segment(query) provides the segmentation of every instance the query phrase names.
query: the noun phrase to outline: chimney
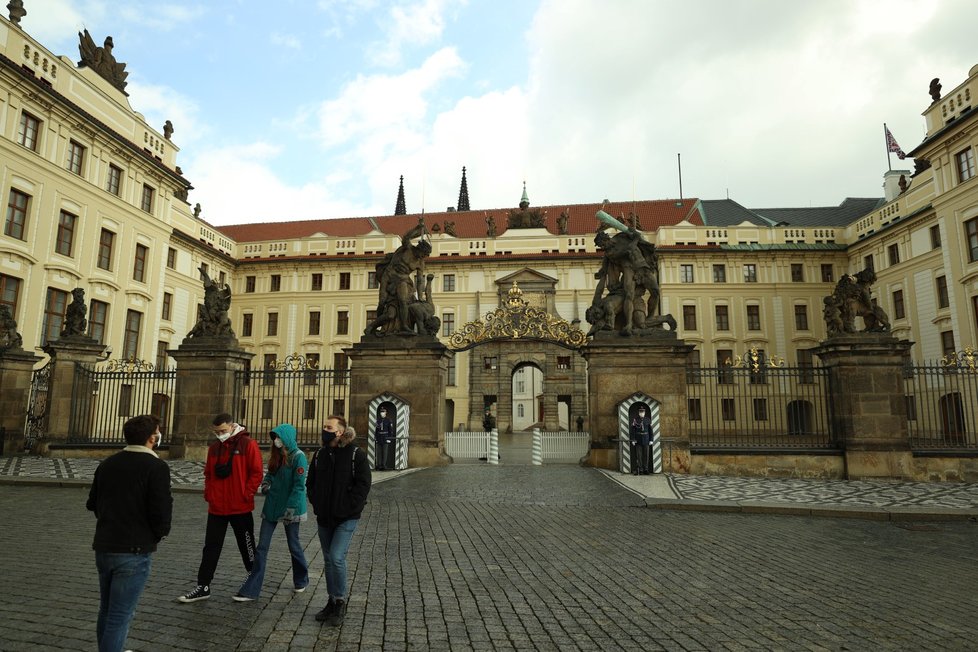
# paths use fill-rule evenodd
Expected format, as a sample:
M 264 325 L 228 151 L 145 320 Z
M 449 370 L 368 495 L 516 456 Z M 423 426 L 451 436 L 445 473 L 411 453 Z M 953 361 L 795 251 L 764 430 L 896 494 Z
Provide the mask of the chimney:
M 890 170 L 885 173 L 883 185 L 885 202 L 890 202 L 896 199 L 901 193 L 901 189 L 899 185 L 900 176 L 905 176 L 906 183 L 910 184 L 911 170 Z

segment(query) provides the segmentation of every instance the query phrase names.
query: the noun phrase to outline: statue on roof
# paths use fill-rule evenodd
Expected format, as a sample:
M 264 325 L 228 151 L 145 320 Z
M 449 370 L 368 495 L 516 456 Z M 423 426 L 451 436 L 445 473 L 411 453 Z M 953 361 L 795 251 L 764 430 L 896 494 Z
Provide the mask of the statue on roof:
M 939 78 L 935 78 L 930 82 L 929 89 L 929 93 L 932 99 L 932 103 L 941 100 L 941 90 L 942 86 L 940 82 Z
M 102 47 L 96 45 L 87 29 L 86 29 L 78 34 L 80 39 L 79 48 L 81 59 L 78 63 L 78 67 L 89 67 L 115 87 L 126 95 L 125 88 L 127 84 L 126 79 L 129 73 L 125 71 L 126 64 L 117 62 L 112 52 L 114 45 L 112 37 L 107 36 Z
M 603 211 L 598 211 L 597 217 L 603 223 L 620 231 L 613 236 L 600 229 L 595 237 L 595 245 L 605 253 L 601 266 L 595 277 L 598 281 L 591 305 L 586 311 L 585 318 L 593 326 L 587 335 L 594 335 L 601 331 L 618 330 L 620 335 L 627 336 L 634 334 L 647 335 L 669 324 L 671 332 L 676 330 L 676 320 L 670 315 L 658 315 L 660 308 L 660 289 L 658 279 L 658 258 L 653 244 L 648 242 L 635 228 L 626 226 Z
M 381 337 L 387 335 L 416 336 L 435 336 L 440 328 L 440 320 L 436 317 L 431 291 L 432 274 L 425 275 L 425 260 L 431 253 L 430 235 L 421 216 L 417 225 L 404 234 L 401 245 L 393 252 L 387 254 L 375 267 L 379 288 L 379 294 L 376 318 L 364 330 L 364 337 Z M 417 245 L 411 241 L 418 238 Z
M 221 285 L 210 277 L 203 263 L 199 269 L 204 288 L 204 302 L 197 322 L 186 338 L 205 337 L 214 337 L 233 340 L 235 337 L 228 314 L 231 303 L 231 289 L 226 282 Z
M 524 180 L 523 189 L 523 193 L 519 205 L 519 209 L 510 210 L 508 214 L 508 228 L 512 229 L 531 228 L 545 228 L 546 212 L 539 209 L 529 209 L 530 204 L 526 188 L 526 184 Z
M 443 229 L 446 235 L 449 235 L 453 237 L 457 237 L 457 234 L 454 221 L 445 220 Z
M 839 280 L 832 294 L 823 298 L 824 308 L 823 312 L 829 337 L 860 333 L 886 333 L 890 331 L 890 323 L 885 311 L 871 299 L 871 287 L 876 279 L 875 271 L 867 267 L 855 275 L 845 274 Z M 863 331 L 858 331 L 855 325 L 855 317 L 862 317 L 864 324 Z
M 163 131 L 165 140 L 171 140 L 172 135 L 174 132 L 173 124 L 168 118 L 164 124 Z
M 497 227 L 493 216 L 490 215 L 486 217 L 487 231 L 487 237 L 491 238 L 495 238 L 497 234 Z
M 27 13 L 23 5 L 23 0 L 12 0 L 6 5 L 9 11 L 9 19 L 15 26 L 20 27 L 20 21 Z
M 567 232 L 568 213 L 566 209 L 559 214 L 556 221 L 558 229 L 558 235 L 567 235 L 568 231 Z

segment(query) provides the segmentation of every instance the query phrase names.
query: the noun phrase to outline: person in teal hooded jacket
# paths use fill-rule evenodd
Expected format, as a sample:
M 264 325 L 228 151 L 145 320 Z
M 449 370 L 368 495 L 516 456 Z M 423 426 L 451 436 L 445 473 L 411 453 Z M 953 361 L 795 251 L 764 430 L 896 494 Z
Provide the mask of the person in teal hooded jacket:
M 299 537 L 299 524 L 307 518 L 306 474 L 308 469 L 308 464 L 305 454 L 297 447 L 295 427 L 284 422 L 269 432 L 272 445 L 268 468 L 261 485 L 260 492 L 265 495 L 259 539 L 254 566 L 233 600 L 241 602 L 255 600 L 260 594 L 265 572 L 268 552 L 274 531 L 279 521 L 283 524 L 291 557 L 294 588 L 295 593 L 304 591 L 309 582 L 308 566 Z

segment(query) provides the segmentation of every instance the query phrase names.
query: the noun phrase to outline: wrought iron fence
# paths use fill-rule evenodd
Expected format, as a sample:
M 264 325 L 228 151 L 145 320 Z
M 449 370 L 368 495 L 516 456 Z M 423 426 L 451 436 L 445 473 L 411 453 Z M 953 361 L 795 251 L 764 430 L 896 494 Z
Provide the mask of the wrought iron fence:
M 236 372 L 235 395 L 236 419 L 247 427 L 255 437 L 282 423 L 289 423 L 296 427 L 298 445 L 303 446 L 319 446 L 323 421 L 331 414 L 347 417 L 349 373 L 348 369 L 318 369 L 313 361 L 294 354 L 281 361 L 277 361 L 265 369 Z
M 129 418 L 142 414 L 154 414 L 160 418 L 164 444 L 168 443 L 173 414 L 172 409 L 176 378 L 176 370 L 155 370 L 153 364 L 132 358 L 127 360 L 112 360 L 90 367 L 76 365 L 67 444 L 124 444 L 123 425 Z
M 970 348 L 951 356 L 947 356 L 939 362 L 920 365 L 908 363 L 904 370 L 906 406 L 911 449 L 917 451 L 966 450 L 978 450 L 978 365 L 974 351 Z
M 50 390 L 50 376 L 53 366 L 49 360 L 44 366 L 33 371 L 29 396 L 25 427 L 25 451 L 31 451 L 37 440 L 45 434 L 47 421 L 48 405 Z
M 833 435 L 830 391 L 827 369 L 816 366 L 787 367 L 779 358 L 764 360 L 755 352 L 718 366 L 688 366 L 686 374 L 690 446 L 694 449 L 766 449 L 816 450 L 839 448 L 839 443 Z

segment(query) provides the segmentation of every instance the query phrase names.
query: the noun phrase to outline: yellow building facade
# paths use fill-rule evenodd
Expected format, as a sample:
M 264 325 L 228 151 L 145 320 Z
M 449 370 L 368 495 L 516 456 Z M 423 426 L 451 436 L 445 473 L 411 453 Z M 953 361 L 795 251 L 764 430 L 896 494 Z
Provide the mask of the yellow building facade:
M 324 368 L 346 368 L 346 350 L 358 342 L 378 303 L 374 266 L 422 216 L 415 214 L 215 227 L 198 217 L 187 200 L 192 187 L 177 165 L 179 150 L 166 128 L 149 126 L 122 90 L 91 68 L 50 52 L 12 21 L 0 19 L 0 188 L 7 202 L 0 242 L 0 301 L 11 309 L 27 350 L 38 349 L 58 334 L 72 288 L 85 289 L 91 335 L 111 348 L 111 358 L 134 358 L 172 367 L 164 352 L 177 347 L 194 325 L 203 294 L 199 268 L 232 286 L 232 325 L 242 347 L 254 354 L 253 369 L 297 353 Z M 890 316 L 895 336 L 914 341 L 912 358 L 931 361 L 978 343 L 978 190 L 974 179 L 978 124 L 971 106 L 978 87 L 978 66 L 964 82 L 926 108 L 927 137 L 913 152 L 921 170 L 887 174 L 884 198 L 848 199 L 836 206 L 812 209 L 749 209 L 729 200 L 671 199 L 606 204 L 605 211 L 633 222 L 659 250 L 662 311 L 676 317 L 680 337 L 697 347 L 692 362 L 716 364 L 756 348 L 789 364 L 811 364 L 810 350 L 826 337 L 821 305 L 840 277 L 872 264 L 878 276 L 873 295 Z M 499 307 L 515 281 L 530 303 L 586 330 L 585 311 L 592 302 L 601 255 L 594 243 L 597 204 L 542 207 L 544 226 L 517 225 L 515 207 L 426 213 L 433 250 L 428 262 L 443 342 L 461 326 Z M 500 350 L 480 347 L 457 353 L 450 369 L 445 422 L 479 430 L 486 405 L 496 410 L 501 430 L 513 424 L 513 376 L 528 366 L 541 370 L 543 388 L 559 386 L 530 423 L 569 428 L 586 406 L 586 368 L 576 352 L 532 342 Z

